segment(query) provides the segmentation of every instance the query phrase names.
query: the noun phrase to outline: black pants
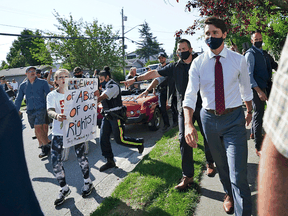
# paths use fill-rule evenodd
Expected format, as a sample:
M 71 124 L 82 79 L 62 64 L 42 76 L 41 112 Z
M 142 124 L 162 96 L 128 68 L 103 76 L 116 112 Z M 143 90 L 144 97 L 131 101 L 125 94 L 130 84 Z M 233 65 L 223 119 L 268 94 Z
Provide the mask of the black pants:
M 252 123 L 251 132 L 255 133 L 254 134 L 255 147 L 257 150 L 261 150 L 262 142 L 262 130 L 264 111 L 265 105 L 265 101 L 261 101 L 256 91 L 253 88 L 253 98 L 252 102 L 254 113 L 253 112 Z M 265 91 L 264 89 L 264 93 L 266 93 Z
M 168 114 L 166 109 L 167 97 L 167 88 L 163 88 L 160 93 L 160 107 L 163 120 L 164 124 L 165 125 L 170 126 Z
M 54 173 L 58 182 L 59 182 L 60 187 L 64 187 L 66 185 L 65 172 L 63 165 L 62 159 L 63 141 L 63 136 L 53 136 L 52 140 L 51 159 Z M 89 178 L 89 165 L 88 160 L 84 153 L 85 148 L 85 144 L 84 142 L 74 146 L 75 150 L 75 153 L 79 164 L 83 175 L 84 180 L 85 179 Z
M 100 132 L 100 144 L 102 152 L 102 155 L 106 158 L 112 158 L 114 157 L 111 146 L 110 137 L 111 133 L 113 133 L 115 142 L 129 147 L 137 147 L 143 143 L 138 139 L 124 136 L 124 126 L 121 120 L 114 117 L 109 117 L 108 120 L 105 116 L 102 121 Z
M 194 169 L 193 152 L 193 148 L 188 145 L 185 140 L 184 121 L 184 114 L 183 112 L 179 112 L 178 116 L 179 130 L 179 138 L 181 155 L 182 163 L 182 172 L 183 176 L 186 176 L 190 178 L 194 176 Z

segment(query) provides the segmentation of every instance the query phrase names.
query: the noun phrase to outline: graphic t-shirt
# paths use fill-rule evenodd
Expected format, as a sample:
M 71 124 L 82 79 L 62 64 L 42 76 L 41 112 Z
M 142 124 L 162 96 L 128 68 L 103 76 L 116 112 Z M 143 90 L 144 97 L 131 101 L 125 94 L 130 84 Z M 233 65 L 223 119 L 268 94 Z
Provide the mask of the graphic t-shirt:
M 57 92 L 57 90 L 52 90 L 47 96 L 47 109 L 52 108 L 54 108 L 56 113 L 59 114 L 63 114 L 64 112 L 64 104 L 65 94 L 60 94 L 62 93 Z M 54 119 L 53 121 L 52 128 L 52 135 L 58 135 L 63 136 L 63 123 L 59 121 Z

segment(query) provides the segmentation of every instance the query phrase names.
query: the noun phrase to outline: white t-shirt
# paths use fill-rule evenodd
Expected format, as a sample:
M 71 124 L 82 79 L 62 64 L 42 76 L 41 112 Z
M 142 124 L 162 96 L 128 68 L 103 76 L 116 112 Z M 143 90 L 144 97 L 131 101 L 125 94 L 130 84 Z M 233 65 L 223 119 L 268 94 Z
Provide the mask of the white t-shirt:
M 59 114 L 63 114 L 64 112 L 64 106 L 65 94 L 58 93 L 57 90 L 52 90 L 47 96 L 47 109 L 52 108 L 54 108 L 56 113 Z M 54 119 L 53 121 L 52 128 L 52 135 L 64 136 L 63 135 L 63 126 L 62 122 L 59 121 Z
M 12 83 L 14 82 L 10 82 L 10 84 L 13 88 L 13 90 L 18 90 L 18 82 Z

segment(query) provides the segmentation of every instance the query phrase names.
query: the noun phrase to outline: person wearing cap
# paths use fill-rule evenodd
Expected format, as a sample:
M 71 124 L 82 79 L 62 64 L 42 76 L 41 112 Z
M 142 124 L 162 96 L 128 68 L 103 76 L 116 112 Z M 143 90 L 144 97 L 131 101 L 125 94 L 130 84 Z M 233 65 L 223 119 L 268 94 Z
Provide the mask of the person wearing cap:
M 73 71 L 74 78 L 86 78 L 83 73 L 83 70 L 79 67 L 75 67 Z
M 39 159 L 43 157 L 48 156 L 50 149 L 48 137 L 48 126 L 47 122 L 48 122 L 47 116 L 46 105 L 46 97 L 50 90 L 48 84 L 46 80 L 40 79 L 36 76 L 36 67 L 31 66 L 26 69 L 27 80 L 20 84 L 19 91 L 15 101 L 15 105 L 18 112 L 20 109 L 21 105 L 24 95 L 26 95 L 26 101 L 27 109 L 28 121 L 31 127 L 31 128 L 35 128 L 35 133 L 39 142 L 42 146 L 41 147 L 42 151 L 39 155 Z

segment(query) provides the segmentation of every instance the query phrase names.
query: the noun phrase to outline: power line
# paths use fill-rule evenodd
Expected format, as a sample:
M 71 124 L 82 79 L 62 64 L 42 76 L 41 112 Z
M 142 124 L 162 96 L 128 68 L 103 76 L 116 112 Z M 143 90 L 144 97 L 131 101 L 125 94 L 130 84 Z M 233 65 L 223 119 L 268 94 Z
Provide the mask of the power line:
M 18 34 L 4 33 L 0 33 L 0 35 L 7 36 L 14 36 L 30 38 L 40 38 L 57 39 L 73 39 L 71 40 L 76 39 L 99 39 L 101 40 L 105 39 L 109 39 L 118 40 L 122 38 L 118 36 L 119 37 L 110 37 L 112 38 L 108 37 L 67 37 L 53 36 L 49 36 L 33 35 L 24 35 Z

